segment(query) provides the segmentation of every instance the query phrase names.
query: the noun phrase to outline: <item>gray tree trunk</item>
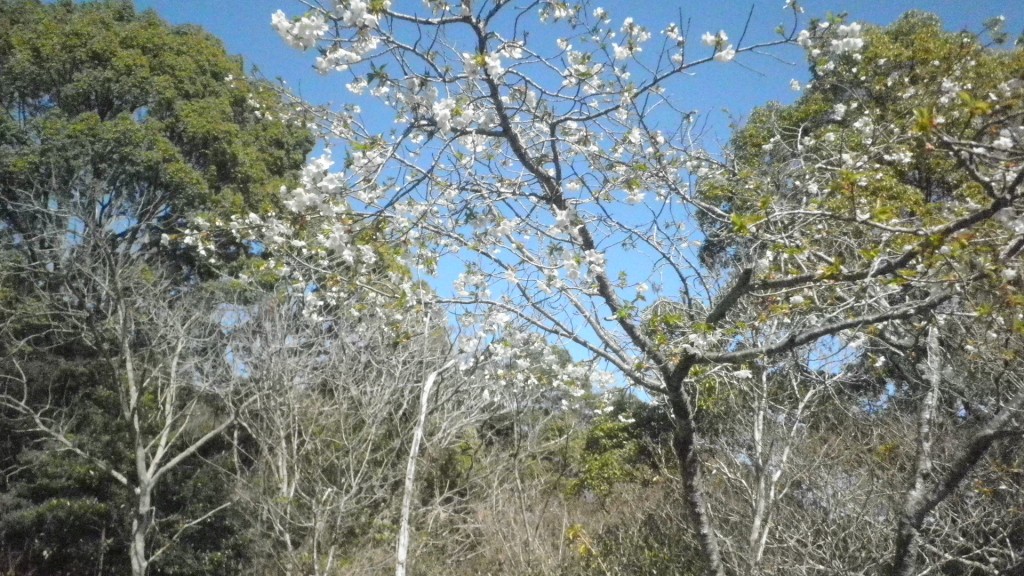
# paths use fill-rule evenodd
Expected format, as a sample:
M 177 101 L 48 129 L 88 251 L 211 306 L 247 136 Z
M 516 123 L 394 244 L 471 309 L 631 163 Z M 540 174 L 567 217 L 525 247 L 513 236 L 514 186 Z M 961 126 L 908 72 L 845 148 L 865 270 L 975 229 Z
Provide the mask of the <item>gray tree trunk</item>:
M 397 544 L 395 576 L 406 576 L 408 556 L 410 541 L 410 520 L 412 501 L 415 490 L 416 463 L 424 435 L 426 421 L 429 410 L 429 400 L 432 389 L 439 375 L 454 363 L 450 362 L 444 366 L 428 375 L 422 385 L 419 403 L 419 413 L 412 439 L 407 461 L 402 503 L 399 535 Z

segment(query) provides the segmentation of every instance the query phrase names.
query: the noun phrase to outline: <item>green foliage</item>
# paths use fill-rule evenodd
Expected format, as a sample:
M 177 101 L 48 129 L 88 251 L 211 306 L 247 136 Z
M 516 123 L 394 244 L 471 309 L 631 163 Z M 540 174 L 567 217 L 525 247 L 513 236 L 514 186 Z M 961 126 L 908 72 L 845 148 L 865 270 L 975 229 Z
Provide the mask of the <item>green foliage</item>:
M 73 212 L 86 233 L 121 225 L 123 242 L 155 247 L 164 231 L 172 234 L 180 219 L 200 212 L 224 216 L 276 209 L 278 189 L 294 177 L 312 146 L 312 133 L 269 84 L 245 77 L 242 61 L 225 53 L 221 42 L 196 27 L 171 27 L 151 12 L 137 13 L 129 1 L 43 3 L 36 0 L 0 0 L 0 179 L 0 374 L 24 374 L 30 406 L 48 407 L 45 414 L 68 422 L 64 435 L 79 448 L 127 471 L 135 469 L 129 454 L 131 433 L 122 414 L 123 382 L 111 367 L 119 364 L 106 339 L 109 322 L 102 307 L 76 311 L 60 304 L 68 288 L 85 289 L 84 298 L 111 287 L 67 275 L 48 242 L 66 235 Z M 97 466 L 29 433 L 31 422 L 7 412 L 0 414 L 0 464 L 12 473 L 4 479 L 0 519 L 3 546 L 0 572 L 57 574 L 128 573 L 127 538 L 134 495 Z M 156 573 L 220 574 L 242 572 L 244 526 L 238 513 L 228 510 L 185 530 L 154 569 Z M 202 457 L 182 464 L 181 476 L 165 482 L 157 496 L 159 547 L 186 524 L 231 498 L 231 485 L 211 462 L 222 458 L 225 446 L 211 445 Z M 153 281 L 169 264 L 191 278 L 196 266 L 185 253 L 163 253 L 128 273 L 140 291 L 161 290 Z M 141 399 L 143 433 L 158 399 L 150 393 Z M 162 360 L 144 352 L 144 327 L 139 324 L 140 360 L 155 367 Z M 184 392 L 178 401 L 205 404 L 205 398 Z M 197 419 L 184 430 L 185 437 L 203 428 Z M 76 332 L 70 327 L 87 325 L 93 330 Z M 109 256 L 117 251 L 100 246 L 99 251 Z M 239 256 L 242 248 L 224 245 Z
M 173 488 L 160 491 L 155 504 L 162 518 L 154 538 L 154 548 L 171 544 L 169 536 L 181 532 L 175 545 L 170 546 L 150 572 L 156 576 L 243 573 L 251 566 L 254 552 L 260 546 L 248 533 L 251 524 L 244 511 L 235 500 L 235 487 L 230 448 L 227 441 L 220 441 L 205 448 L 202 453 L 170 472 L 166 485 Z M 185 525 L 226 504 L 230 505 L 195 525 Z
M 260 212 L 276 205 L 276 193 L 283 180 L 299 168 L 313 141 L 301 119 L 282 106 L 276 92 L 266 84 L 245 78 L 240 59 L 228 57 L 219 41 L 195 27 L 170 27 L 151 12 L 136 14 L 130 2 L 110 1 L 81 4 L 65 1 L 49 6 L 35 0 L 2 0 L 0 8 L 0 104 L 8 113 L 0 126 L 0 182 L 6 199 L 13 190 L 33 190 L 42 184 L 81 182 L 83 175 L 108 187 L 94 193 L 101 195 L 112 189 L 149 189 L 178 211 L 210 210 L 222 213 Z
M 1019 91 L 1006 91 L 1006 85 L 1024 76 L 1024 50 L 993 50 L 972 34 L 945 32 L 936 16 L 912 11 L 887 28 L 868 28 L 865 32 L 865 50 L 855 58 L 821 54 L 810 59 L 813 82 L 796 104 L 786 107 L 773 102 L 755 110 L 732 138 L 730 149 L 731 167 L 700 182 L 701 196 L 729 215 L 728 223 L 698 214 L 708 238 L 700 254 L 706 265 L 728 266 L 750 254 L 746 249 L 757 241 L 750 234 L 763 221 L 783 223 L 776 213 L 789 207 L 826 211 L 852 221 L 867 218 L 880 222 L 934 226 L 957 216 L 949 207 L 985 203 L 986 197 L 954 155 L 940 152 L 939 133 L 966 141 L 983 141 L 1009 124 L 1024 106 Z M 831 219 L 828 237 L 844 236 L 858 243 L 877 242 L 868 230 Z M 892 248 L 910 247 L 918 241 L 911 234 L 889 241 Z M 860 168 L 836 169 L 844 157 L 861 159 Z M 833 27 L 819 39 L 827 46 Z M 780 269 L 775 274 L 792 274 L 796 270 Z M 847 262 L 858 261 L 855 254 L 845 255 Z
M 569 493 L 578 495 L 584 492 L 591 492 L 600 496 L 608 496 L 616 484 L 636 479 L 638 472 L 634 467 L 639 450 L 637 443 L 631 438 L 627 424 L 611 420 L 603 419 L 588 430 L 583 439 L 579 461 L 578 476 L 568 486 Z
M 111 573 L 124 573 L 128 571 L 127 554 L 127 525 L 121 519 L 122 511 L 131 506 L 127 496 L 110 476 L 69 454 L 49 451 L 22 451 L 17 456 L 18 465 L 24 468 L 0 499 L 0 538 L 4 543 L 5 557 L 2 568 L 20 573 L 74 574 L 95 573 L 99 565 L 104 564 Z
M 566 487 L 567 494 L 574 496 L 585 494 L 603 498 L 612 494 L 618 485 L 627 484 L 647 485 L 658 478 L 664 463 L 661 450 L 667 446 L 671 431 L 671 424 L 663 407 L 644 403 L 628 393 L 621 393 L 616 396 L 606 413 L 592 421 L 577 439 L 571 452 L 571 479 Z

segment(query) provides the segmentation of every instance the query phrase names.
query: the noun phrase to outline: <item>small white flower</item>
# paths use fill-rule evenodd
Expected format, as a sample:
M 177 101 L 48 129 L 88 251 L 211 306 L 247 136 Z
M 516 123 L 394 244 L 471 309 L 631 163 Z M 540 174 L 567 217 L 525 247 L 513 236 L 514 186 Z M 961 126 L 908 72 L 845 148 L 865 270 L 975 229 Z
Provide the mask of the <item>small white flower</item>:
M 271 25 L 285 41 L 293 47 L 305 50 L 313 46 L 327 31 L 328 27 L 321 12 L 317 11 L 312 12 L 294 21 L 289 20 L 282 11 L 278 10 L 272 16 Z
M 479 73 L 480 68 L 476 54 L 465 52 L 462 55 L 466 75 L 471 78 L 475 78 Z
M 291 22 L 282 10 L 278 10 L 272 15 L 271 26 L 280 34 L 285 35 L 291 30 Z
M 856 52 L 862 49 L 864 45 L 864 41 L 861 37 L 862 25 L 854 22 L 848 25 L 840 25 L 838 29 L 838 34 L 840 38 L 831 41 L 831 47 L 834 52 L 839 54 Z
M 1000 136 L 992 142 L 992 147 L 998 150 L 1006 151 L 1011 149 L 1014 144 L 1009 131 L 1005 129 L 1000 131 Z
M 568 209 L 562 210 L 555 208 L 553 210 L 555 218 L 555 228 L 560 229 L 564 229 L 570 226 L 572 219 L 572 211 Z
M 720 47 L 728 41 L 728 37 L 724 30 L 720 30 L 717 34 L 713 34 L 710 32 L 705 32 L 701 37 L 702 44 L 712 47 Z
M 718 52 L 714 56 L 714 60 L 721 62 L 729 62 L 733 60 L 736 56 L 736 52 L 731 44 L 725 48 Z
M 859 51 L 864 45 L 863 39 L 859 38 L 844 38 L 837 40 L 831 40 L 831 46 L 833 51 L 839 54 Z
M 662 32 L 666 37 L 674 41 L 683 43 L 684 39 L 680 31 L 678 26 L 674 23 L 670 23 Z
M 523 44 L 519 42 L 506 42 L 503 46 L 501 50 L 502 53 L 509 58 L 514 59 L 522 58 L 523 54 Z
M 488 75 L 492 78 L 498 79 L 503 74 L 504 70 L 501 64 L 500 56 L 497 54 L 489 54 L 484 57 L 485 67 Z
M 840 25 L 838 30 L 839 35 L 845 37 L 859 37 L 862 29 L 862 25 L 858 23 L 854 22 L 848 25 Z

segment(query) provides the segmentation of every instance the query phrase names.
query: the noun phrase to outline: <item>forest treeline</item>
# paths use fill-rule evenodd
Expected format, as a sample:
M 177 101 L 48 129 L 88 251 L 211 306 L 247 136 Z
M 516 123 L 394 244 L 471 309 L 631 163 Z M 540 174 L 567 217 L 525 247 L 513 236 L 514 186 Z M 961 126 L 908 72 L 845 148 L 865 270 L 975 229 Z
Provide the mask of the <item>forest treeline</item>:
M 787 3 L 800 25 L 757 47 L 706 33 L 703 58 L 672 24 L 655 67 L 627 75 L 652 35 L 629 20 L 619 30 L 600 9 L 546 1 L 526 9 L 507 2 L 466 3 L 463 13 L 429 1 L 423 15 L 399 2 L 315 2 L 298 18 L 274 15 L 273 25 L 294 47 L 317 50 L 320 71 L 352 72 L 350 91 L 374 93 L 405 125 L 388 135 L 368 131 L 351 110 L 323 110 L 248 72 L 216 39 L 196 26 L 172 26 L 125 0 L 0 0 L 0 494 L 0 573 L 13 575 L 358 574 L 654 575 L 859 574 L 1011 575 L 1024 573 L 1024 283 L 1024 54 L 993 19 L 976 33 L 946 31 L 932 15 L 912 12 L 886 28 L 863 27 L 837 16 L 803 23 L 796 2 Z M 670 76 L 785 45 L 804 48 L 813 80 L 793 105 L 766 104 L 753 112 L 718 156 L 691 147 L 691 117 L 672 105 Z M 557 60 L 534 51 L 517 18 L 538 18 L 567 26 L 576 44 L 595 43 L 587 57 L 560 42 Z M 455 254 L 466 260 L 452 296 L 435 293 L 420 274 Z M 345 154 L 311 156 L 327 132 Z M 565 68 L 557 80 L 529 66 Z

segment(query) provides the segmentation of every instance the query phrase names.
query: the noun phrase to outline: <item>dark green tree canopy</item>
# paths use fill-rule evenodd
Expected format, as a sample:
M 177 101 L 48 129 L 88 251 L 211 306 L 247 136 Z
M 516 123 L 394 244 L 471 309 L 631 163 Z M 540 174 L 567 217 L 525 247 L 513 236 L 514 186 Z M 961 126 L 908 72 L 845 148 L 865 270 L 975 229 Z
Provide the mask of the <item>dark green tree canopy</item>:
M 150 248 L 192 215 L 213 214 L 221 217 L 275 209 L 279 189 L 293 178 L 313 144 L 312 131 L 269 83 L 245 77 L 242 59 L 229 56 L 220 41 L 195 26 L 172 27 L 151 12 L 137 13 L 130 1 L 44 3 L 37 0 L 0 0 L 0 253 L 0 371 L 6 385 L 21 377 L 30 404 L 51 407 L 54 414 L 69 414 L 67 433 L 84 452 L 129 470 L 132 435 L 120 412 L 124 386 L 105 334 L 110 324 L 101 305 L 75 310 L 59 306 L 64 293 L 91 286 L 87 277 L 97 269 L 132 262 L 135 268 L 114 270 L 121 279 L 159 277 L 170 264 L 173 282 L 194 284 L 195 261 Z M 0 541 L 4 542 L 2 571 L 55 574 L 128 573 L 127 544 L 133 494 L 86 460 L 41 441 L 25 418 L 6 410 L 0 413 L 0 470 Z M 226 500 L 230 487 L 217 468 L 201 464 L 222 459 L 226 447 L 213 441 L 184 463 L 153 501 L 165 530 L 203 515 Z M 157 573 L 231 573 L 242 537 L 226 512 L 183 536 L 189 542 L 171 551 Z M 180 403 L 196 402 L 206 413 L 215 413 L 216 405 L 188 389 Z M 69 328 L 77 319 L 98 329 L 93 333 Z M 144 339 L 132 344 L 141 355 L 154 346 Z M 166 535 L 149 535 L 158 548 Z M 151 434 L 152 425 L 143 420 L 142 434 Z M 111 287 L 95 285 L 96 294 L 105 294 Z M 144 320 L 146 308 L 130 310 Z M 202 485 L 205 496 L 190 496 Z
M 85 180 L 103 184 L 103 194 L 138 190 L 159 191 L 160 203 L 170 205 L 177 212 L 207 210 L 222 212 L 261 211 L 273 206 L 282 180 L 300 167 L 314 139 L 299 117 L 282 104 L 278 94 L 267 83 L 246 78 L 241 59 L 227 55 L 220 41 L 195 26 L 171 27 L 150 11 L 137 13 L 130 2 L 117 0 L 77 4 L 69 0 L 46 6 L 37 0 L 0 0 L 0 105 L 6 113 L 0 119 L 0 185 L 7 200 L 14 190 L 29 191 L 43 186 L 72 189 Z

